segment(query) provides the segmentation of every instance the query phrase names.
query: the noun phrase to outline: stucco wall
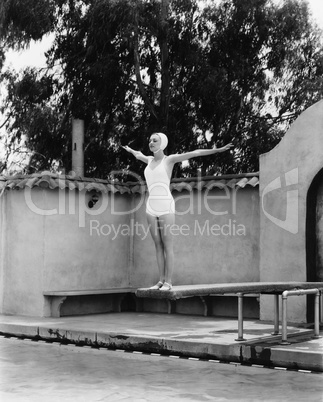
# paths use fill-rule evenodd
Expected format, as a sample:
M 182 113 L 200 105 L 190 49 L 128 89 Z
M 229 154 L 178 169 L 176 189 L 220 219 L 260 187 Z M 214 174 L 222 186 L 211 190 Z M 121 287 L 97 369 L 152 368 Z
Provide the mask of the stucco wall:
M 6 190 L 0 199 L 1 209 L 1 284 L 2 290 L 1 313 L 43 316 L 48 310 L 42 291 L 78 290 L 151 286 L 158 277 L 154 245 L 149 233 L 145 213 L 145 200 L 143 196 L 115 193 L 105 193 L 93 209 L 87 207 L 91 194 L 84 191 L 33 187 L 20 190 Z M 220 189 L 173 192 L 179 214 L 175 220 L 179 228 L 175 236 L 175 257 L 174 284 L 251 281 L 259 281 L 259 204 L 258 187 L 247 186 L 243 188 Z
M 269 152 L 260 156 L 260 281 L 306 281 L 306 199 L 309 186 L 316 175 L 323 168 L 323 101 L 320 101 L 301 114 L 291 127 L 277 146 Z M 306 322 L 306 297 L 295 298 L 289 303 L 288 320 Z M 261 304 L 261 319 L 267 319 L 272 316 L 272 304 L 267 298 L 263 296 Z
M 128 265 L 130 236 L 120 236 L 115 243 L 107 236 L 96 236 L 98 224 L 101 227 L 128 223 L 129 214 L 112 215 L 110 207 L 111 201 L 109 194 L 105 194 L 106 205 L 100 214 L 100 203 L 92 210 L 84 207 L 88 198 L 85 191 L 55 190 L 37 188 L 27 189 L 19 191 L 8 191 L 1 197 L 2 221 L 1 229 L 2 235 L 2 258 L 1 262 L 2 284 L 2 312 L 10 314 L 43 315 L 46 307 L 42 291 L 100 289 L 118 287 L 129 287 L 129 274 Z M 117 211 L 128 210 L 129 197 L 116 195 Z
M 173 278 L 173 285 L 234 282 L 259 281 L 259 203 L 258 188 L 247 187 L 243 189 L 232 188 L 226 188 L 226 190 L 215 188 L 211 191 L 173 192 L 176 204 L 176 224 L 178 228 L 174 233 L 174 246 L 175 262 Z M 134 243 L 134 268 L 132 276 L 132 282 L 135 287 L 149 286 L 158 280 L 158 272 L 153 241 L 149 235 L 144 240 L 143 236 L 135 236 Z M 136 213 L 136 220 L 147 227 L 144 204 Z
M 42 315 L 44 304 L 44 300 L 41 293 L 42 289 L 44 256 L 43 240 L 44 236 L 44 217 L 37 216 L 25 205 L 23 192 L 17 191 L 10 191 L 2 195 L 1 202 L 2 217 L 1 228 L 2 236 L 1 255 L 1 269 L 3 281 L 2 284 L 2 312 L 10 314 Z
M 86 204 L 87 197 L 84 191 L 80 192 L 67 190 L 65 192 L 67 205 L 72 197 L 75 204 L 75 214 L 70 214 L 68 210 L 63 214 L 47 216 L 45 220 L 44 255 L 44 280 L 43 285 L 46 290 L 67 290 L 100 289 L 115 287 L 129 287 L 129 275 L 127 274 L 128 262 L 129 236 L 120 236 L 115 244 L 109 236 L 96 235 L 100 228 L 116 226 L 128 223 L 128 215 L 123 214 L 117 215 L 112 215 L 109 206 L 111 200 L 108 194 L 103 195 L 108 206 L 102 205 L 102 213 L 100 213 L 101 205 L 97 205 L 94 209 L 83 208 Z M 50 209 L 57 207 L 58 191 L 47 191 L 49 198 L 46 206 Z M 117 200 L 120 211 L 128 209 L 128 197 L 118 195 Z

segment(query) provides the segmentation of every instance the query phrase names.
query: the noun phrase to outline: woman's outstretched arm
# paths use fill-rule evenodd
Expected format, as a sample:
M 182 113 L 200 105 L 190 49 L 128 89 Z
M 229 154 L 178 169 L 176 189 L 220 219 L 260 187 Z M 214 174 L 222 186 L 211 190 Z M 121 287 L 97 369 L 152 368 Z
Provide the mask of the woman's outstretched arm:
M 233 146 L 234 145 L 230 143 L 221 148 L 207 149 L 198 149 L 193 151 L 180 154 L 173 154 L 168 157 L 169 162 L 174 163 L 180 162 L 196 157 L 206 156 L 211 155 L 217 153 L 224 152 L 230 150 Z
M 135 156 L 135 158 L 142 161 L 147 164 L 148 164 L 148 157 L 141 153 L 143 152 L 134 150 L 128 146 L 122 146 L 125 150 Z

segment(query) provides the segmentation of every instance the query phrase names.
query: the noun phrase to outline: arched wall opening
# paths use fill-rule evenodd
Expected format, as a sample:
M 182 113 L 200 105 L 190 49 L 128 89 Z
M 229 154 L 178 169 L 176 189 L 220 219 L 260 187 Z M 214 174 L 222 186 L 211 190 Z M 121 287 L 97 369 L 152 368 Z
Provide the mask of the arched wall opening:
M 308 282 L 323 281 L 323 167 L 315 176 L 308 190 L 306 204 L 306 268 L 307 280 Z M 313 322 L 314 318 L 314 296 L 308 296 L 307 301 L 307 322 Z

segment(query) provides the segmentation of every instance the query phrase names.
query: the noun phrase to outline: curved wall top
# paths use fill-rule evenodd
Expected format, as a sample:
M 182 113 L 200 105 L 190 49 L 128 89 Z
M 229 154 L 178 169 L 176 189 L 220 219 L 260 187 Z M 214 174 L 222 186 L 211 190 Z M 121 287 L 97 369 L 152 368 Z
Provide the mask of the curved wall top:
M 306 203 L 308 190 L 314 178 L 323 167 L 323 99 L 302 113 L 292 125 L 278 145 L 269 152 L 260 156 L 260 226 L 261 230 L 260 241 L 260 281 L 307 281 L 306 256 Z M 294 314 L 299 314 L 296 310 Z

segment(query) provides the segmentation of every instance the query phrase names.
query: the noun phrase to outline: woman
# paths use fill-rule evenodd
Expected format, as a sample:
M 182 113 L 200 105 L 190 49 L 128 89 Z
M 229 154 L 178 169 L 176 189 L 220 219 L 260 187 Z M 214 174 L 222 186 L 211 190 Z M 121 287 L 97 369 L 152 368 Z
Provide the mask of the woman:
M 171 281 L 174 263 L 173 238 L 171 231 L 172 226 L 175 222 L 175 206 L 174 200 L 170 191 L 170 181 L 174 164 L 180 162 L 196 157 L 205 156 L 229 150 L 234 146 L 230 143 L 219 149 L 199 149 L 194 151 L 181 154 L 174 154 L 166 156 L 163 151 L 167 147 L 168 139 L 166 135 L 162 133 L 155 133 L 151 135 L 149 142 L 149 147 L 155 156 L 145 156 L 142 152 L 133 150 L 128 146 L 122 147 L 127 151 L 133 154 L 137 159 L 142 161 L 147 164 L 144 173 L 147 184 L 149 195 L 146 206 L 146 212 L 149 228 L 155 245 L 157 261 L 159 272 L 159 282 L 150 289 L 168 291 L 173 287 Z

